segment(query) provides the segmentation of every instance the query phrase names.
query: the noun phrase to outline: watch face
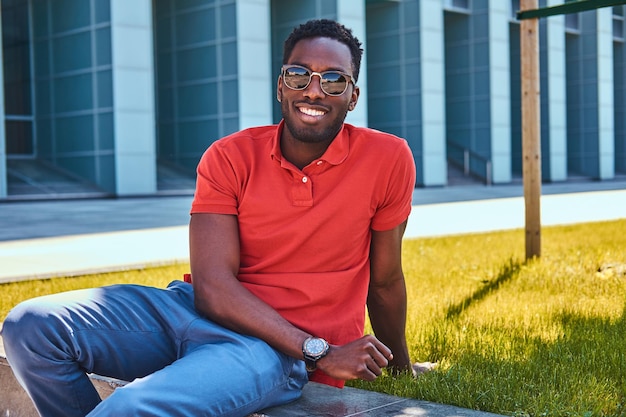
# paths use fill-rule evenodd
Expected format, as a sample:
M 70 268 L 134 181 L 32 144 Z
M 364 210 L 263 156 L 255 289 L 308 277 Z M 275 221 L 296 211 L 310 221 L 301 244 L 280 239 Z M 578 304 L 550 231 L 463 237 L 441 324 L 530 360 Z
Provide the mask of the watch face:
M 306 343 L 306 347 L 307 353 L 311 355 L 312 356 L 316 356 L 320 355 L 324 352 L 326 348 L 326 344 L 323 339 L 317 338 L 312 338 Z

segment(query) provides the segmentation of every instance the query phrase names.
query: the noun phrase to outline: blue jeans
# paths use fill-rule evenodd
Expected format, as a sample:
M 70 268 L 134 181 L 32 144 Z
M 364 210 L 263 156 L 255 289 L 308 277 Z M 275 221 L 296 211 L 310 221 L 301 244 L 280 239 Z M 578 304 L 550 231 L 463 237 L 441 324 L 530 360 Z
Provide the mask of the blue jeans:
M 228 330 L 200 316 L 194 308 L 192 285 L 175 280 L 165 289 L 128 285 L 118 285 L 51 295 L 26 301 L 15 307 L 6 318 L 2 332 L 7 358 L 17 378 L 28 393 L 42 417 L 159 416 L 245 416 L 261 409 L 289 402 L 299 398 L 308 378 L 303 362 L 283 354 L 267 345 L 264 341 Z M 94 373 L 133 382 L 117 390 L 105 401 L 101 401 L 86 373 Z

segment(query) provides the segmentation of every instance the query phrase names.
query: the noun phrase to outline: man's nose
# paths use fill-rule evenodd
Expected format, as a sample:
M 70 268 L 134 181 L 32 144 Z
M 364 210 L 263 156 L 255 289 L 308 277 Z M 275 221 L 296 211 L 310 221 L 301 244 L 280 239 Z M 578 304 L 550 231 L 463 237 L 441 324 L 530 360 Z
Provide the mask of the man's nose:
M 324 98 L 325 94 L 321 87 L 321 76 L 317 74 L 313 74 L 311 77 L 311 81 L 304 91 L 304 95 L 311 98 Z

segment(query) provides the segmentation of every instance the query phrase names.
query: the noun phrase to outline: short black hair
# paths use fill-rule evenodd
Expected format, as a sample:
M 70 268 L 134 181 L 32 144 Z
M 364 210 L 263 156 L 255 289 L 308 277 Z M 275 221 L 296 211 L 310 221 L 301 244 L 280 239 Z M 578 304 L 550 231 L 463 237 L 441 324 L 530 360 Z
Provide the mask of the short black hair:
M 361 47 L 361 42 L 353 35 L 351 30 L 343 25 L 335 21 L 326 19 L 321 19 L 317 20 L 311 20 L 294 28 L 294 29 L 284 43 L 283 56 L 283 64 L 286 64 L 295 46 L 300 40 L 319 37 L 323 37 L 336 40 L 346 45 L 351 50 L 353 76 L 355 80 L 358 80 L 363 50 Z

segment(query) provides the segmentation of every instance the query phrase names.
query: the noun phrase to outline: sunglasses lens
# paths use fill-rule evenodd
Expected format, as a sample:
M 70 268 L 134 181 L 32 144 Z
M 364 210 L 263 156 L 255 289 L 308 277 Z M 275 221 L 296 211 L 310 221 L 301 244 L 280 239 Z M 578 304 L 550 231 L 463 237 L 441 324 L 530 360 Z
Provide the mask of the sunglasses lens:
M 303 90 L 309 85 L 312 75 L 311 71 L 299 66 L 294 66 L 290 67 L 285 67 L 283 71 L 283 79 L 286 86 L 295 90 Z M 321 73 L 321 88 L 325 94 L 336 96 L 344 93 L 349 82 L 346 76 L 338 72 L 332 71 Z
M 327 94 L 332 95 L 341 95 L 346 90 L 347 86 L 347 80 L 345 76 L 339 73 L 333 72 L 328 72 L 323 75 L 321 83 L 322 90 Z
M 298 90 L 304 89 L 308 84 L 310 80 L 311 75 L 309 71 L 304 68 L 296 67 L 289 67 L 284 69 L 284 81 L 286 85 L 290 88 Z

